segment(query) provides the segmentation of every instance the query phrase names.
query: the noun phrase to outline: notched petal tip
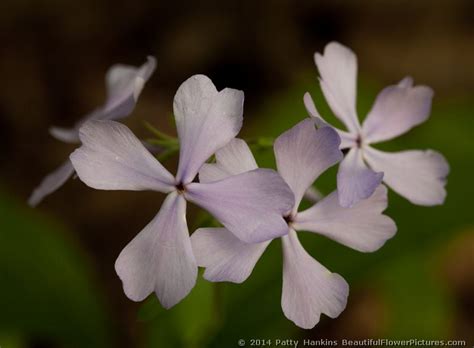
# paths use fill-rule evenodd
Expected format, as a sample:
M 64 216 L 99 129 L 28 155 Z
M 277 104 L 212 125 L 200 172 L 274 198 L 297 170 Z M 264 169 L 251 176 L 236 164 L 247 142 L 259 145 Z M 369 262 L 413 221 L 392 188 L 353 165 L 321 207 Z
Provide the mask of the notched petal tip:
M 315 54 L 315 63 L 319 71 L 320 77 L 319 81 L 324 96 L 335 116 L 343 122 L 351 133 L 358 133 L 360 126 L 356 110 L 356 88 L 357 66 L 357 57 L 350 49 L 336 42 L 331 42 L 325 46 L 324 55 Z
M 244 96 L 243 92 L 230 88 L 226 88 L 218 92 L 211 80 L 203 75 L 194 75 L 181 84 L 175 96 L 173 106 L 180 144 L 180 157 L 178 167 L 177 180 L 187 183 L 191 182 L 204 162 L 218 150 L 224 146 L 237 135 L 242 126 L 243 118 L 243 106 Z
M 308 254 L 299 241 L 294 231 L 290 231 L 290 234 L 282 238 L 282 244 L 284 257 L 283 284 L 281 303 L 283 311 L 286 317 L 302 328 L 307 329 L 311 329 L 319 322 L 321 314 L 325 314 L 331 318 L 335 318 L 345 309 L 349 292 L 349 287 L 346 281 L 339 275 L 331 272 Z
M 125 295 L 135 301 L 141 301 L 154 292 L 164 308 L 170 308 L 187 296 L 194 286 L 197 278 L 197 264 L 192 249 L 185 217 L 186 203 L 182 196 L 172 192 L 166 198 L 158 214 L 121 252 L 115 264 L 116 271 L 123 284 Z
M 398 84 L 398 86 L 402 88 L 409 88 L 413 86 L 414 80 L 411 76 L 405 76 Z

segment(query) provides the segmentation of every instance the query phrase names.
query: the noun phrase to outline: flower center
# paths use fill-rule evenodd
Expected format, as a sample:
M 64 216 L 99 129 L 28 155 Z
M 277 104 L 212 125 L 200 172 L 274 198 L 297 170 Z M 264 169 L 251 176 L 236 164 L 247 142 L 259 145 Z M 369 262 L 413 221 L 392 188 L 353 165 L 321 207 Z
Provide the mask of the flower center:
M 283 216 L 283 217 L 285 221 L 288 225 L 291 225 L 294 221 L 294 216 L 291 214 L 287 214 L 289 215 Z
M 179 194 L 183 194 L 186 190 L 185 186 L 184 184 L 180 182 L 181 183 L 176 184 L 175 187 Z
M 358 135 L 356 139 L 355 140 L 356 146 L 359 148 L 361 148 L 362 144 L 362 139 L 361 135 Z

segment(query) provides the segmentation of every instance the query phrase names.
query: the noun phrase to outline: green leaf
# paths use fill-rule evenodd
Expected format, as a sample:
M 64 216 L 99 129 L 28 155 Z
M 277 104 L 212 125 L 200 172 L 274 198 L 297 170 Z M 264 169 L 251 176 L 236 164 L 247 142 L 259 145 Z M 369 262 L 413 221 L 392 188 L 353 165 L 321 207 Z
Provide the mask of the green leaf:
M 0 331 L 17 335 L 26 338 L 39 338 L 48 342 L 57 342 L 73 347 L 105 347 L 110 346 L 109 320 L 105 314 L 100 292 L 94 283 L 93 275 L 88 262 L 77 246 L 61 227 L 45 218 L 24 204 L 14 201 L 0 190 L 0 210 L 2 214 L 0 221 L 0 281 L 1 287 L 0 306 L 1 310 L 0 321 Z
M 395 339 L 404 339 L 412 337 L 421 337 L 425 339 L 448 339 L 450 334 L 453 304 L 440 281 L 435 275 L 431 258 L 423 253 L 413 253 L 397 260 L 386 268 L 382 276 L 383 282 L 384 296 L 389 306 L 389 329 L 383 336 Z

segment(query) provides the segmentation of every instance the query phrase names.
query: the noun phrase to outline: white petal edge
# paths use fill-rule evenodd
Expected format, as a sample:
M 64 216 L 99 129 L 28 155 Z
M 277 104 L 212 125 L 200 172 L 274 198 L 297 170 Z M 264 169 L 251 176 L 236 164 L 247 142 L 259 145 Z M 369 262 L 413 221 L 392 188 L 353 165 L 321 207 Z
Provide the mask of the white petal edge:
M 241 241 L 225 228 L 200 228 L 192 234 L 191 239 L 193 250 L 199 267 L 205 267 L 204 278 L 209 281 L 216 282 L 220 282 L 224 281 L 236 283 L 242 283 L 249 277 L 259 259 L 271 241 L 247 244 Z
M 317 261 L 308 254 L 299 241 L 295 231 L 290 231 L 287 236 L 282 237 L 283 259 L 283 284 L 281 304 L 283 312 L 287 318 L 303 329 L 311 329 L 319 322 L 321 313 L 333 318 L 336 318 L 345 309 L 349 292 L 349 287 L 346 281 L 339 275 L 329 271 Z
M 144 86 L 156 68 L 156 59 L 149 55 L 146 62 L 141 67 L 119 64 L 112 66 L 107 72 L 106 77 L 107 99 L 105 104 L 99 113 L 94 116 L 95 119 L 101 119 L 106 120 L 119 119 L 128 116 L 134 109 L 139 96 Z
M 79 134 L 78 129 L 72 128 L 66 128 L 56 127 L 54 126 L 49 128 L 49 132 L 51 136 L 60 141 L 67 143 L 75 144 L 80 143 Z
M 141 67 L 119 64 L 114 65 L 108 69 L 105 79 L 106 83 L 107 98 L 103 106 L 97 108 L 80 119 L 73 128 L 52 127 L 48 130 L 54 138 L 67 143 L 79 143 L 79 129 L 87 120 L 108 120 L 119 119 L 128 116 L 133 110 L 140 94 L 144 86 L 156 68 L 156 59 L 148 55 L 147 60 Z
M 356 110 L 356 90 L 357 68 L 357 57 L 350 49 L 336 42 L 331 42 L 325 46 L 323 55 L 316 53 L 314 57 L 317 66 L 321 77 L 320 82 L 321 88 L 328 103 L 334 113 L 346 126 L 351 133 L 357 133 L 360 128 Z
M 92 120 L 85 123 L 80 130 L 81 147 L 77 149 L 71 154 L 70 158 L 80 179 L 89 186 L 96 189 L 109 190 L 152 190 L 167 193 L 173 190 L 175 181 L 173 177 L 152 155 L 126 126 L 114 121 L 104 121 Z
M 62 186 L 71 176 L 75 172 L 72 164 L 68 159 L 59 167 L 45 177 L 41 182 L 38 187 L 36 187 L 30 196 L 28 200 L 28 204 L 33 207 L 37 206 L 46 196 L 52 193 Z
M 388 203 L 386 186 L 380 185 L 370 197 L 359 202 L 350 208 L 345 208 L 339 205 L 337 191 L 335 191 L 308 209 L 297 214 L 292 226 L 297 231 L 301 230 L 314 232 L 325 236 L 351 248 L 363 252 L 372 252 L 378 250 L 386 241 L 394 236 L 397 229 L 393 219 L 381 213 L 386 209 Z
M 174 192 L 167 196 L 158 214 L 121 252 L 115 264 L 116 271 L 123 283 L 124 291 L 128 298 L 134 301 L 142 301 L 153 292 L 155 292 L 162 306 L 168 309 L 176 304 L 186 297 L 195 284 L 197 276 L 197 265 L 193 254 L 186 221 L 186 202 L 182 196 Z
M 445 158 L 438 152 L 431 150 L 422 151 L 418 150 L 414 150 L 391 153 L 384 152 L 368 147 L 364 154 L 367 163 L 375 170 L 384 172 L 384 182 L 396 192 L 407 199 L 414 204 L 426 206 L 440 205 L 444 203 L 446 196 L 446 178 L 449 172 L 449 165 Z

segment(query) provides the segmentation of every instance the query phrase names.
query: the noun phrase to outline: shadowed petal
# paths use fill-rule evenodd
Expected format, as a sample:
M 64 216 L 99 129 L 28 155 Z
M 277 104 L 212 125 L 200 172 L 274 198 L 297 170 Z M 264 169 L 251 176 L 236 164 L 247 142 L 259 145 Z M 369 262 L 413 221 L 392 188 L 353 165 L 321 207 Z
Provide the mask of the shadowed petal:
M 392 219 L 381 213 L 387 208 L 387 188 L 381 184 L 370 197 L 357 203 L 352 208 L 347 208 L 341 207 L 338 201 L 337 191 L 335 191 L 320 201 L 310 208 L 296 215 L 293 227 L 296 230 L 304 230 L 319 233 L 340 243 L 359 251 L 366 252 L 371 252 L 380 248 L 389 238 L 393 237 L 396 232 L 396 226 Z
M 216 159 L 216 163 L 210 164 L 204 164 L 199 171 L 199 182 L 204 183 L 220 180 L 230 176 L 253 170 L 259 168 L 254 158 L 250 149 L 244 140 L 236 138 L 234 138 L 225 146 L 217 151 L 215 155 Z
M 201 166 L 209 157 L 235 137 L 241 129 L 242 121 L 244 95 L 242 91 L 228 88 L 218 92 L 210 79 L 203 75 L 195 75 L 184 82 L 179 88 L 174 99 L 174 111 L 180 143 L 180 157 L 178 169 L 177 180 L 186 184 L 192 181 Z
M 79 134 L 78 129 L 74 128 L 66 128 L 56 127 L 52 126 L 54 127 L 50 127 L 49 131 L 50 135 L 54 137 L 56 139 L 66 143 L 70 143 L 75 144 L 80 143 Z
M 371 169 L 367 167 L 363 160 L 361 150 L 357 148 L 352 148 L 348 153 L 340 164 L 337 176 L 337 183 L 339 199 L 339 203 L 344 207 L 350 207 L 358 202 L 371 196 L 382 180 L 384 174 L 380 172 L 375 172 Z
M 343 155 L 339 149 L 340 139 L 336 132 L 330 127 L 323 127 L 317 130 L 314 128 L 314 123 L 310 118 L 302 121 L 295 126 L 278 137 L 275 142 L 274 149 L 278 171 L 283 178 L 290 187 L 295 195 L 295 205 L 294 210 L 296 210 L 305 192 L 322 172 L 342 159 Z
M 299 241 L 295 231 L 290 231 L 288 235 L 282 237 L 283 257 L 283 287 L 281 303 L 283 311 L 286 317 L 302 328 L 307 329 L 311 329 L 319 322 L 321 313 L 325 314 L 332 318 L 336 318 L 345 308 L 349 291 L 348 283 L 339 275 L 329 271 L 306 252 Z
M 72 153 L 70 157 L 76 171 L 81 180 L 89 186 L 97 189 L 110 190 L 154 190 L 167 193 L 174 189 L 174 178 L 145 148 L 142 144 L 125 125 L 112 121 L 88 121 L 80 128 L 80 137 L 83 145 Z
M 223 180 L 210 183 L 192 183 L 187 185 L 186 198 L 192 202 L 207 210 L 230 231 L 243 241 L 249 243 L 263 242 L 283 235 L 288 232 L 287 224 L 283 218 L 292 208 L 294 204 L 294 196 L 290 189 L 278 173 L 269 169 L 257 169 L 252 171 L 229 177 Z
M 28 201 L 28 204 L 33 207 L 39 204 L 44 198 L 46 196 L 54 192 L 66 182 L 74 172 L 74 169 L 71 162 L 68 160 L 58 168 L 45 177 L 42 181 L 39 186 L 35 188 Z
M 329 125 L 323 118 L 318 111 L 314 102 L 309 92 L 305 92 L 303 99 L 305 107 L 310 117 L 314 118 L 316 126 L 319 127 L 325 126 L 329 126 Z
M 94 115 L 93 119 L 118 119 L 128 116 L 133 110 L 140 94 L 144 86 L 156 68 L 156 59 L 148 55 L 147 61 L 139 68 L 133 66 L 118 64 L 111 67 L 106 74 L 107 100 L 100 113 Z
M 155 69 L 156 63 L 154 57 L 148 57 L 148 61 L 139 68 L 122 65 L 116 65 L 110 68 L 106 75 L 107 100 L 104 106 L 96 109 L 77 122 L 73 128 L 50 127 L 49 132 L 54 138 L 67 143 L 80 143 L 79 129 L 85 121 L 92 119 L 115 119 L 127 116 L 132 112 L 139 95 L 145 83 L 149 78 Z M 33 206 L 37 205 L 45 196 L 51 193 L 60 187 L 75 170 L 68 159 L 67 163 L 46 177 L 42 182 L 39 187 L 35 189 L 29 200 L 29 204 Z
M 204 278 L 210 281 L 214 282 L 229 281 L 227 282 L 241 283 L 247 279 L 261 256 L 271 241 L 248 244 L 241 241 L 225 228 L 200 228 L 192 234 L 191 239 L 193 250 L 199 266 L 206 268 Z
M 315 61 L 321 77 L 320 84 L 324 95 L 329 105 L 334 113 L 346 126 L 352 133 L 356 133 L 360 128 L 355 106 L 356 106 L 356 89 L 357 67 L 357 59 L 354 53 L 346 47 L 336 42 L 332 42 L 326 45 L 323 55 L 315 53 Z
M 106 73 L 106 84 L 107 98 L 105 104 L 80 119 L 73 128 L 50 127 L 50 133 L 54 138 L 67 143 L 79 143 L 79 129 L 87 120 L 106 120 L 119 119 L 128 116 L 133 110 L 136 104 L 138 98 L 144 86 L 156 68 L 156 58 L 149 56 L 144 64 L 138 68 L 133 66 L 120 64 L 113 65 Z
M 391 139 L 405 133 L 414 127 L 426 121 L 429 116 L 431 109 L 431 103 L 433 95 L 433 90 L 425 86 L 418 86 L 412 87 L 409 79 L 404 79 L 397 85 L 387 87 L 380 92 L 372 108 L 363 124 L 364 139 L 368 143 L 373 143 Z
M 307 111 L 310 116 L 314 119 L 315 123 L 318 128 L 322 127 L 327 126 L 331 127 L 336 130 L 341 139 L 340 149 L 343 149 L 351 147 L 355 145 L 356 136 L 348 132 L 344 131 L 332 126 L 324 120 L 317 110 L 313 100 L 310 94 L 307 91 L 304 96 L 304 104 Z
M 121 252 L 115 264 L 116 271 L 123 283 L 124 291 L 128 298 L 134 301 L 141 301 L 154 291 L 163 307 L 170 308 L 182 300 L 195 285 L 197 274 L 197 266 L 192 250 L 185 217 L 186 203 L 183 197 L 174 192 L 167 196 L 158 214 Z
M 364 156 L 368 164 L 375 170 L 384 171 L 384 182 L 399 194 L 405 197 L 411 202 L 415 204 L 429 206 L 442 204 L 445 200 L 446 194 L 445 186 L 446 182 L 446 178 L 449 172 L 449 165 L 444 157 L 439 153 L 431 150 L 423 151 L 412 150 L 393 153 L 386 153 L 370 147 L 364 152 Z

